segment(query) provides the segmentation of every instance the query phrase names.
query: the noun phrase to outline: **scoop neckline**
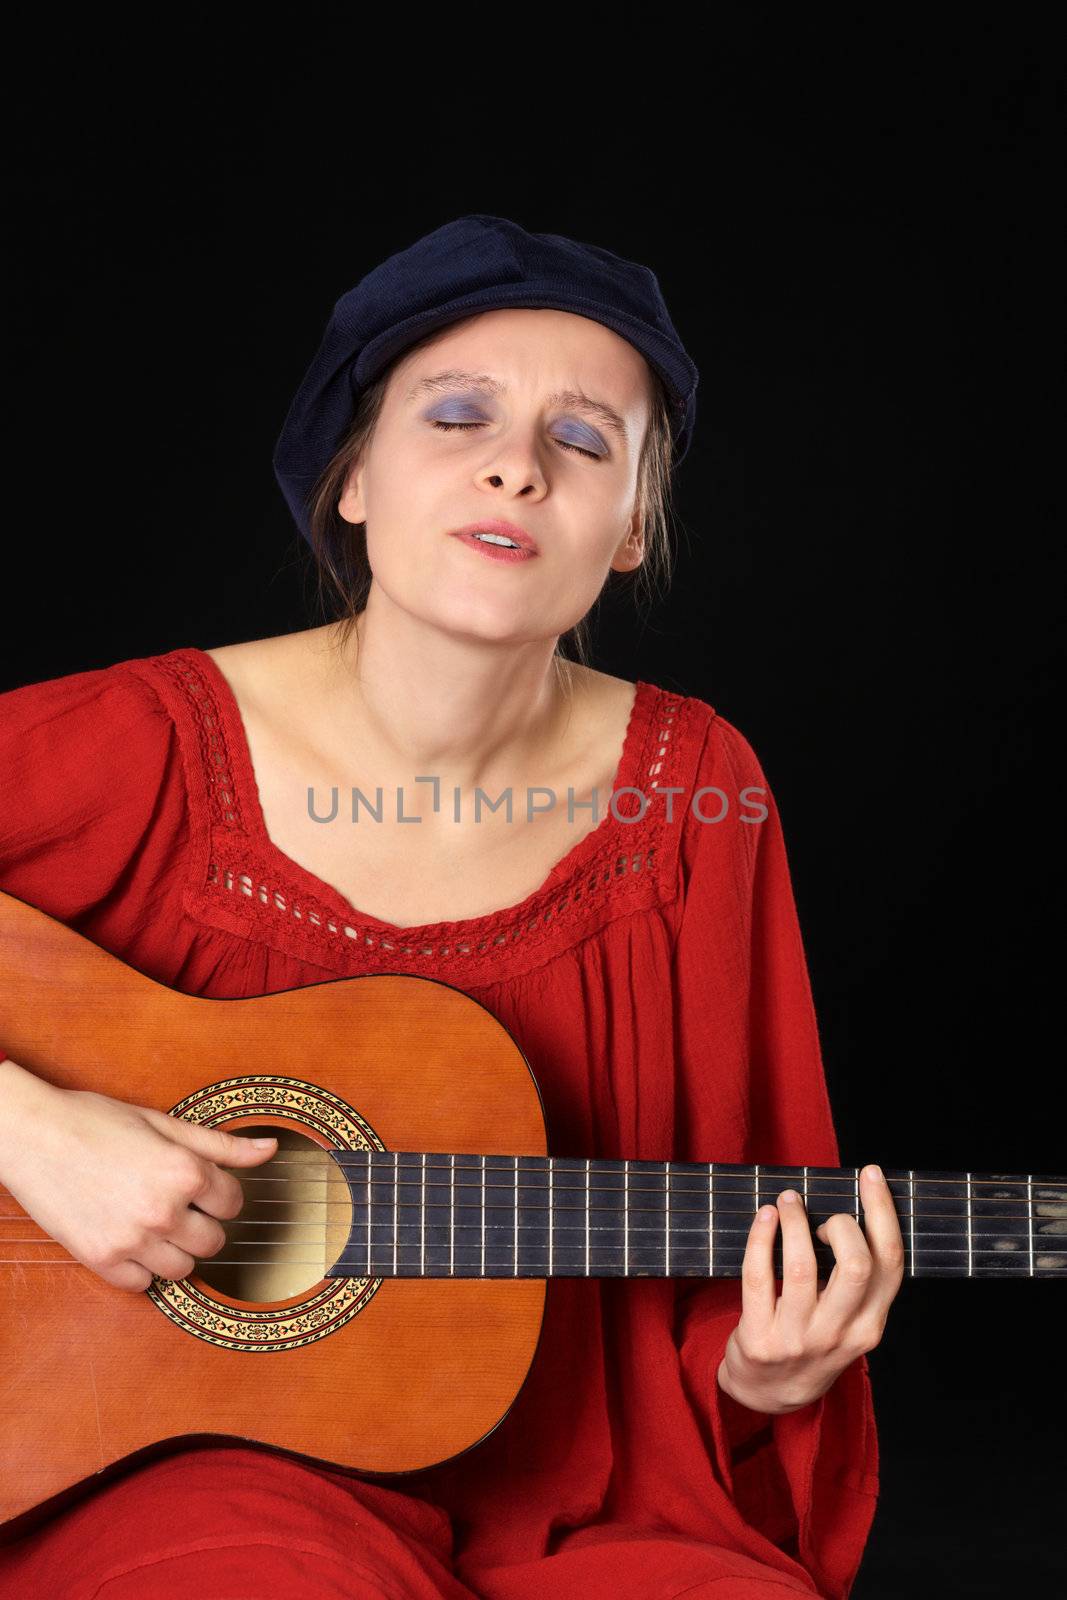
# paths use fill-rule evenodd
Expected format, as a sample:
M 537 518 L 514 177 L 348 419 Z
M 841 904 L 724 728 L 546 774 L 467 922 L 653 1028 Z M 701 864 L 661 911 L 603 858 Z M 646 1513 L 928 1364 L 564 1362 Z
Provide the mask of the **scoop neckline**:
M 296 861 L 270 838 L 242 714 L 231 684 L 214 658 L 198 646 L 187 647 L 212 683 L 226 735 L 231 772 L 245 829 L 250 833 L 264 859 L 273 863 L 287 879 L 326 906 L 331 906 L 346 921 L 394 939 L 420 942 L 430 937 L 469 938 L 502 922 L 518 921 L 548 894 L 556 891 L 623 826 L 632 829 L 633 820 L 620 824 L 610 804 L 598 823 L 557 861 L 541 884 L 523 899 L 472 918 L 400 926 L 359 908 L 341 891 Z M 657 687 L 638 678 L 610 794 L 640 786 L 636 783 Z

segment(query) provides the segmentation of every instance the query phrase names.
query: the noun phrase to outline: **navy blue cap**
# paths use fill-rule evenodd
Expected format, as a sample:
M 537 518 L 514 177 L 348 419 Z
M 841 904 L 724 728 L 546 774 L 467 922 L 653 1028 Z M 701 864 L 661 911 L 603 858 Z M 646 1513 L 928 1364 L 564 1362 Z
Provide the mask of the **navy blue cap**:
M 627 260 L 606 249 L 553 234 L 530 233 L 506 218 L 474 213 L 449 222 L 379 264 L 336 302 L 317 352 L 291 404 L 273 454 L 274 472 L 300 531 L 310 540 L 308 501 L 315 484 L 349 429 L 360 394 L 398 354 L 433 330 L 480 311 L 513 307 L 548 307 L 572 312 L 603 323 L 636 347 L 662 379 L 671 401 L 675 464 L 686 455 L 693 431 L 698 372 L 672 324 L 655 274 L 648 267 Z

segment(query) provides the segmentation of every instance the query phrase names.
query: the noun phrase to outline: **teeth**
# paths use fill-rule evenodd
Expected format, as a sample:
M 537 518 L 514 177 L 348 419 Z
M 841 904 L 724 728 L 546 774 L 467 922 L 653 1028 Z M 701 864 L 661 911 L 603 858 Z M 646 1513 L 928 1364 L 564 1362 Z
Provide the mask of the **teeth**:
M 515 542 L 510 540 L 505 537 L 485 532 L 476 532 L 473 536 L 484 542 L 489 542 L 506 547 L 515 548 L 520 548 Z

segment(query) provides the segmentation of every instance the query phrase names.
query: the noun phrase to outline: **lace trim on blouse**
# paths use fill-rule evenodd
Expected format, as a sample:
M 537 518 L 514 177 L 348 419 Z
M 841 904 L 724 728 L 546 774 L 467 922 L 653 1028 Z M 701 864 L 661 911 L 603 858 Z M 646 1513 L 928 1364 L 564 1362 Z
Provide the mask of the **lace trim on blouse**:
M 471 977 L 471 968 L 491 968 L 493 978 L 538 964 L 618 915 L 668 900 L 676 891 L 674 867 L 686 794 L 674 796 L 674 823 L 667 824 L 665 802 L 655 791 L 686 784 L 691 762 L 682 757 L 695 707 L 707 711 L 703 703 L 639 681 L 613 789 L 623 822 L 610 811 L 554 867 L 540 888 L 516 904 L 476 918 L 401 928 L 357 910 L 343 895 L 286 855 L 267 835 L 240 711 L 215 662 L 191 646 L 138 662 L 172 688 L 167 696 L 182 731 L 190 788 L 200 776 L 203 805 L 191 805 L 194 833 L 202 811 L 203 850 L 193 852 L 200 864 L 193 894 L 197 911 L 229 928 L 237 916 L 246 933 L 333 969 L 421 970 L 431 963 L 437 976 L 450 966 L 458 977 Z

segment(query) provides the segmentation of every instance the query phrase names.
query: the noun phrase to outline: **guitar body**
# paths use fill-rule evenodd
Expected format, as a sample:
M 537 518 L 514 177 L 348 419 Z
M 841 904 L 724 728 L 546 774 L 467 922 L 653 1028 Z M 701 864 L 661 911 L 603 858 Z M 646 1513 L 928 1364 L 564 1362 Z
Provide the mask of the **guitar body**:
M 326 1278 L 348 1235 L 352 1204 L 347 1182 L 328 1149 L 420 1150 L 545 1156 L 546 1128 L 537 1084 L 511 1034 L 479 1004 L 444 982 L 391 974 L 344 979 L 258 998 L 218 1000 L 185 996 L 150 979 L 63 925 L 5 894 L 0 919 L 0 1042 L 12 1059 L 60 1088 L 92 1090 L 234 1132 L 252 1127 L 279 1134 L 277 1157 L 236 1173 L 246 1190 L 246 1209 L 228 1227 L 237 1266 L 204 1262 L 181 1284 L 159 1279 L 139 1295 L 111 1287 L 47 1236 L 5 1190 L 0 1200 L 0 1518 L 16 1533 L 12 1520 L 140 1451 L 156 1455 L 165 1440 L 250 1442 L 367 1474 L 403 1474 L 455 1457 L 483 1440 L 507 1413 L 529 1372 L 540 1337 L 545 1279 Z M 252 1248 L 251 1238 L 285 1242 Z

